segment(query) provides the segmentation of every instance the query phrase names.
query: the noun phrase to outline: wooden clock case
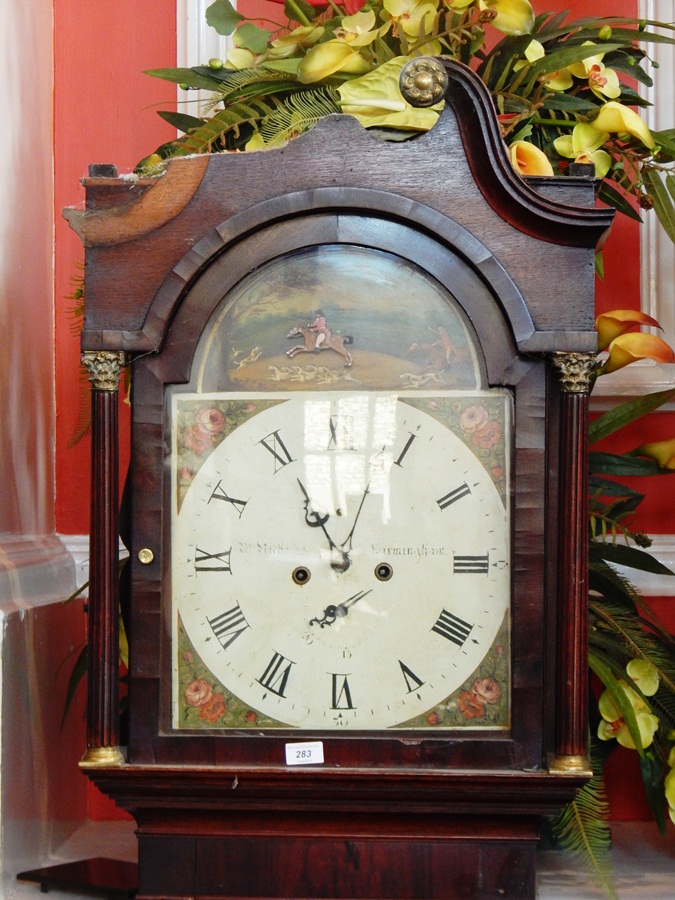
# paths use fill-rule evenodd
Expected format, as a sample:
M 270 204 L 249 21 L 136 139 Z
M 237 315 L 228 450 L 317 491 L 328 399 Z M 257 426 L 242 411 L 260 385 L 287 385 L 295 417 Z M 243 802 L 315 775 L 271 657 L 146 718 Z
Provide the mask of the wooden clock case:
M 586 718 L 586 439 L 589 375 L 594 357 L 594 253 L 611 223 L 611 213 L 595 208 L 594 180 L 590 177 L 520 178 L 510 166 L 490 100 L 481 82 L 465 67 L 447 61 L 446 106 L 436 127 L 427 134 L 397 145 L 376 140 L 349 117 L 334 116 L 280 150 L 177 159 L 162 177 L 128 180 L 97 166 L 86 180 L 86 210 L 65 212 L 86 247 L 86 307 L 82 346 L 92 382 L 92 494 L 88 748 L 81 766 L 93 781 L 133 815 L 139 828 L 139 897 L 302 897 L 361 898 L 535 897 L 535 853 L 541 819 L 571 799 L 588 777 Z M 437 737 L 360 733 L 343 739 L 322 733 L 328 751 L 325 765 L 288 768 L 282 747 L 299 735 L 175 734 L 167 721 L 167 633 L 163 619 L 165 558 L 164 387 L 187 379 L 196 342 L 220 299 L 249 272 L 282 253 L 324 243 L 375 247 L 410 260 L 450 289 L 466 311 L 481 343 L 490 384 L 511 387 L 516 411 L 513 464 L 512 721 L 508 734 L 451 733 Z M 132 361 L 130 716 L 128 750 L 120 752 L 117 711 L 118 389 L 121 367 Z

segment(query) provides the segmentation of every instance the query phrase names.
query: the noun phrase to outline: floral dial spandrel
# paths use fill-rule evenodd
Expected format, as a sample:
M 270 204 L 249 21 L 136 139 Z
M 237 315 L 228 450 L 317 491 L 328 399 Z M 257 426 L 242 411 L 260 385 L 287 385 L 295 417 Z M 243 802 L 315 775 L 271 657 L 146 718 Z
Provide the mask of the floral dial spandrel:
M 511 397 L 504 391 L 475 391 L 406 395 L 377 392 L 277 393 L 271 403 L 269 395 L 176 394 L 173 399 L 176 443 L 173 454 L 172 601 L 174 612 L 174 728 L 297 728 L 334 731 L 397 728 L 507 728 L 509 723 L 509 446 Z M 194 438 L 201 424 L 204 442 L 196 448 Z

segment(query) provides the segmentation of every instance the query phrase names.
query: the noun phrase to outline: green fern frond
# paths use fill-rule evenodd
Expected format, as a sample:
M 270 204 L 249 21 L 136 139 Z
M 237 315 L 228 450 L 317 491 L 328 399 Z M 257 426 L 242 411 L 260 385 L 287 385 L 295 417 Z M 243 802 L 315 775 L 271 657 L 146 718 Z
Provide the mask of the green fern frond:
M 646 622 L 640 618 L 636 618 L 621 607 L 591 599 L 589 606 L 592 628 L 614 635 L 628 657 L 647 660 L 658 669 L 661 686 L 675 695 L 675 658 L 673 654 L 673 639 L 655 623 Z M 596 639 L 591 631 L 591 643 Z
M 88 371 L 82 366 L 80 366 L 80 376 L 78 386 L 78 407 L 75 426 L 67 443 L 67 448 L 71 449 L 83 439 L 89 435 L 91 428 L 91 385 Z
M 176 141 L 174 155 L 181 156 L 207 153 L 230 148 L 242 136 L 242 130 L 255 133 L 279 105 L 280 101 L 272 96 L 269 100 L 252 99 L 246 103 L 236 102 L 221 110 L 208 119 L 198 128 Z
M 216 96 L 226 101 L 230 98 L 245 99 L 247 95 L 247 88 L 251 89 L 255 96 L 261 96 L 281 90 L 288 90 L 289 86 L 297 83 L 296 75 L 291 72 L 281 72 L 276 69 L 261 66 L 256 68 L 243 69 L 233 73 L 222 86 Z
M 322 118 L 328 115 L 340 112 L 339 93 L 333 88 L 324 86 L 319 88 L 312 88 L 289 95 L 260 128 L 260 134 L 267 146 L 282 143 L 301 133 L 308 131 Z
M 611 846 L 610 813 L 602 771 L 602 764 L 594 759 L 592 754 L 593 777 L 579 792 L 574 800 L 569 803 L 553 820 L 551 824 L 552 832 L 562 848 L 574 855 L 587 870 L 593 875 L 609 897 L 616 900 L 617 896 L 613 885 L 609 852 Z

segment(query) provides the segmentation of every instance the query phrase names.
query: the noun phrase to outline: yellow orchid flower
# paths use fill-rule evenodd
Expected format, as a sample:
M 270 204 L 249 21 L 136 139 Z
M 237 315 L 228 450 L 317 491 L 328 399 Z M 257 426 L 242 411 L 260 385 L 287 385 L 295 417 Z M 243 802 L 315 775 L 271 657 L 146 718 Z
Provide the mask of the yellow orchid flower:
M 651 150 L 655 145 L 655 141 L 648 128 L 639 115 L 633 110 L 615 101 L 609 101 L 602 106 L 598 115 L 590 124 L 599 131 L 622 134 L 626 133 L 635 137 Z
M 552 176 L 554 173 L 550 162 L 545 154 L 537 147 L 533 144 L 527 141 L 515 141 L 509 148 L 510 157 L 513 168 L 520 174 L 524 176 Z
M 658 328 L 662 327 L 655 319 L 641 311 L 629 309 L 617 309 L 600 315 L 596 318 L 595 327 L 598 334 L 598 347 L 599 351 L 605 350 L 614 339 L 636 325 L 646 325 Z
M 336 28 L 334 34 L 335 39 L 342 40 L 354 47 L 361 47 L 369 45 L 381 34 L 389 28 L 388 24 L 382 28 L 373 30 L 376 23 L 375 13 L 371 10 L 358 12 L 351 16 L 343 18 L 340 27 Z
M 563 69 L 550 74 L 544 83 L 547 88 L 551 90 L 563 92 L 571 88 L 573 84 L 573 80 L 571 75 L 567 69 Z M 532 64 L 540 59 L 545 58 L 545 48 L 538 40 L 532 39 L 527 47 L 525 51 L 525 59 L 517 61 L 514 65 L 514 71 L 518 71 L 528 64 Z
M 394 127 L 402 129 L 425 131 L 430 129 L 436 123 L 443 102 L 429 108 L 416 108 L 407 103 L 400 92 L 399 83 L 400 74 L 405 64 L 409 61 L 409 57 L 397 57 L 362 77 L 346 81 L 338 89 L 342 99 L 342 112 L 352 115 L 365 127 Z
M 478 4 L 479 10 L 494 10 L 498 15 L 489 23 L 501 32 L 512 36 L 530 33 L 534 25 L 535 15 L 529 0 L 479 0 Z
M 653 459 L 662 467 L 671 470 L 675 470 L 675 439 L 669 439 L 645 444 L 635 449 L 632 453 L 637 456 L 644 456 Z
M 580 123 L 575 126 L 571 135 L 564 135 L 555 139 L 553 143 L 557 152 L 563 157 L 573 159 L 578 163 L 592 163 L 595 167 L 595 173 L 597 178 L 604 178 L 611 165 L 611 156 L 601 148 L 610 136 L 608 132 L 601 132 L 586 123 Z
M 261 64 L 267 58 L 267 54 L 254 54 L 249 49 L 234 47 L 229 49 L 227 54 L 225 68 L 236 70 L 240 70 L 254 67 Z
M 625 333 L 617 337 L 608 346 L 608 357 L 600 370 L 600 374 L 606 374 L 615 371 L 641 359 L 650 359 L 662 363 L 675 363 L 675 354 L 666 342 L 654 335 L 641 333 Z
M 628 728 L 609 691 L 605 690 L 599 698 L 598 707 L 602 718 L 597 731 L 598 737 L 602 740 L 609 740 L 615 738 L 620 745 L 630 749 L 636 749 L 635 744 Z M 643 749 L 649 747 L 653 741 L 653 737 L 659 726 L 659 718 L 652 714 L 649 708 L 642 698 L 625 682 L 618 682 L 633 707 Z
M 393 24 L 395 37 L 401 29 L 409 39 L 415 40 L 430 33 L 437 11 L 437 5 L 429 0 L 383 0 L 383 5 Z
M 653 696 L 657 692 L 660 680 L 657 668 L 650 661 L 643 659 L 632 659 L 626 666 L 626 671 L 633 681 L 639 688 L 645 696 Z
M 348 44 L 341 40 L 331 40 L 311 47 L 298 66 L 298 80 L 305 84 L 317 82 L 337 72 L 360 75 L 370 71 L 371 67 L 370 63 Z
M 675 822 L 675 767 L 668 774 L 665 779 L 664 785 L 665 789 L 665 794 L 669 809 L 669 815 L 674 824 Z
M 613 100 L 621 95 L 621 86 L 617 73 L 612 69 L 605 66 L 602 61 L 605 54 L 601 52 L 569 66 L 569 70 L 575 77 L 587 79 L 592 92 L 602 99 L 606 98 Z M 592 41 L 586 41 L 581 46 L 595 46 Z
M 325 30 L 322 26 L 299 26 L 291 31 L 271 41 L 269 56 L 270 59 L 283 59 L 291 57 L 299 48 L 313 46 L 320 40 Z

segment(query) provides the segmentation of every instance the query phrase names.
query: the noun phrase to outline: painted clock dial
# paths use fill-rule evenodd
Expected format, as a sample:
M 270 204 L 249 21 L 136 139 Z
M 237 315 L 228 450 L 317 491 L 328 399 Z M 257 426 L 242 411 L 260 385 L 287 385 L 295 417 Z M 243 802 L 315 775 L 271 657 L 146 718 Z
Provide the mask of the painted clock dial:
M 437 712 L 481 666 L 502 636 L 509 606 L 509 521 L 500 488 L 466 442 L 476 421 L 492 422 L 495 440 L 505 425 L 506 397 L 437 393 L 411 398 L 390 394 L 349 392 L 262 396 L 176 395 L 175 419 L 208 421 L 212 430 L 229 432 L 205 460 L 183 496 L 173 522 L 172 586 L 177 648 L 189 659 L 198 654 L 210 675 L 202 680 L 205 691 L 221 685 L 222 704 L 242 703 L 251 725 L 288 726 L 310 729 L 433 727 L 443 718 Z M 198 678 L 186 683 L 175 666 L 175 725 L 190 722 L 181 713 Z M 484 677 L 484 693 L 506 691 L 492 673 Z M 459 435 L 447 424 L 456 419 Z

